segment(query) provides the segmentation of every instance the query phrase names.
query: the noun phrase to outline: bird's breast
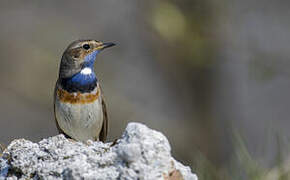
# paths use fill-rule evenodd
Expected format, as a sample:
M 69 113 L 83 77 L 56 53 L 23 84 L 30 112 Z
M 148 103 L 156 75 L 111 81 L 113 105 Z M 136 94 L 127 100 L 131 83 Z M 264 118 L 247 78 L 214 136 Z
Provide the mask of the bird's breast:
M 98 86 L 92 91 L 87 93 L 75 92 L 69 92 L 61 88 L 58 88 L 56 93 L 57 97 L 58 98 L 60 102 L 64 103 L 77 104 L 83 104 L 92 103 L 98 99 L 100 95 L 100 89 Z
M 98 85 L 93 92 L 87 93 L 70 93 L 60 87 L 56 91 L 55 104 L 55 116 L 58 124 L 61 130 L 74 139 L 81 141 L 85 141 L 89 139 L 93 140 L 97 140 L 102 127 L 103 121 L 102 99 L 101 95 L 101 91 Z

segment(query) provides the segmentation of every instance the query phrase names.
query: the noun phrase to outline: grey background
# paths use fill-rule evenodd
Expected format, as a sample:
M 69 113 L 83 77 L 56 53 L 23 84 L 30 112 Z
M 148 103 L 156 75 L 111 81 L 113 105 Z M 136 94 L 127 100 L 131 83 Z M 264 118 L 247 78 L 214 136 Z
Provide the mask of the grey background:
M 78 39 L 93 39 L 116 42 L 118 46 L 103 52 L 97 57 L 96 72 L 104 90 L 109 113 L 110 123 L 109 140 L 118 138 L 128 122 L 133 121 L 142 122 L 150 127 L 161 131 L 168 137 L 175 157 L 194 168 L 197 151 L 219 167 L 223 167 L 234 155 L 233 132 L 237 132 L 244 138 L 249 152 L 266 166 L 274 165 L 277 151 L 277 137 L 281 137 L 288 144 L 289 129 L 289 106 L 290 99 L 289 48 L 290 36 L 289 5 L 288 1 L 240 1 L 188 0 L 138 1 L 134 0 L 120 1 L 109 0 L 103 1 L 18 1 L 0 1 L 0 112 L 1 116 L 0 129 L 0 142 L 6 144 L 16 138 L 25 138 L 35 141 L 57 134 L 54 122 L 53 109 L 53 91 L 62 52 L 71 41 Z

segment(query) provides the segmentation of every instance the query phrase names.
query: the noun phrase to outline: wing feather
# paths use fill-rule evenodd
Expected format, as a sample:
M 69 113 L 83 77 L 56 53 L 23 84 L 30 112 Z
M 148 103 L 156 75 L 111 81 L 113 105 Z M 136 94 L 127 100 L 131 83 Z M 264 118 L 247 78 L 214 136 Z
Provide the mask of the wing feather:
M 101 95 L 102 100 L 102 104 L 103 116 L 103 123 L 101 131 L 99 135 L 99 140 L 103 142 L 105 142 L 106 138 L 107 138 L 108 128 L 108 118 L 106 105 L 104 99 L 103 94 L 101 91 L 102 97 Z

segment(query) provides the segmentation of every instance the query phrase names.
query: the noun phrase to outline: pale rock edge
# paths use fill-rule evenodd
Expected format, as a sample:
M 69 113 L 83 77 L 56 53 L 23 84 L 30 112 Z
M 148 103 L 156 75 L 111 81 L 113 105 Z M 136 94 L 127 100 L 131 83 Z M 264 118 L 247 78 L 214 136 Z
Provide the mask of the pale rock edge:
M 170 153 L 171 149 L 167 138 L 161 133 L 151 129 L 140 123 L 129 123 L 121 138 L 112 147 L 112 143 L 93 142 L 89 141 L 85 144 L 66 139 L 63 135 L 59 135 L 42 140 L 38 144 L 24 139 L 18 139 L 11 142 L 0 158 L 0 180 L 9 179 L 7 180 L 18 179 L 106 179 L 111 180 L 115 179 L 134 180 L 140 179 L 149 180 L 198 180 L 197 176 L 191 172 L 190 168 L 181 164 L 172 157 Z

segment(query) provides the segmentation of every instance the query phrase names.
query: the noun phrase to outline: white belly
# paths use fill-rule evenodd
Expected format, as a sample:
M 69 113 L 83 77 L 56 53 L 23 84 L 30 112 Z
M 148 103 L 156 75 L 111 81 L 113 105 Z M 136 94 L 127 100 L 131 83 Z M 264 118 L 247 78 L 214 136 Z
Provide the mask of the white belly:
M 89 139 L 94 140 L 98 140 L 99 134 L 101 130 L 103 122 L 103 118 L 102 103 L 101 96 L 93 102 L 84 104 L 72 104 L 58 101 L 60 100 L 56 96 L 55 105 L 55 113 L 57 121 L 59 126 L 66 134 L 75 139 L 79 141 L 83 141 L 84 142 Z

